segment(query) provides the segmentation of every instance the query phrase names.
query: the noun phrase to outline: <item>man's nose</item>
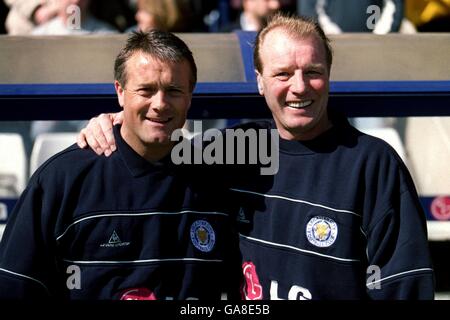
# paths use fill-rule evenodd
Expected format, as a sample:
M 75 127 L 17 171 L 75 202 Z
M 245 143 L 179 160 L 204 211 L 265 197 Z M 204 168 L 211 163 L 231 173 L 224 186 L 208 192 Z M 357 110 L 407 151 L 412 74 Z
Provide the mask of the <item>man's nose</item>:
M 301 94 L 305 92 L 307 86 L 303 73 L 300 71 L 296 71 L 294 75 L 292 76 L 291 81 L 291 91 L 298 94 Z
M 165 90 L 159 90 L 152 96 L 151 101 L 151 106 L 153 109 L 161 111 L 167 108 L 168 107 L 167 96 L 166 92 L 163 91 Z

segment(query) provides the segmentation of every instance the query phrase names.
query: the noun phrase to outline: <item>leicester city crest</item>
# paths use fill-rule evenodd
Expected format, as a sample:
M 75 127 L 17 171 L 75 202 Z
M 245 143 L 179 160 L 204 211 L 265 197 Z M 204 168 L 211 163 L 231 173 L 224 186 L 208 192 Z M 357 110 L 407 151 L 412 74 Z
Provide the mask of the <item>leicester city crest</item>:
M 315 216 L 308 221 L 306 228 L 306 235 L 309 242 L 314 245 L 318 247 L 328 247 L 332 245 L 335 241 L 337 237 L 338 233 L 338 229 L 337 225 L 335 221 L 327 217 L 319 216 Z
M 211 225 L 207 221 L 203 220 L 197 220 L 191 225 L 190 232 L 190 237 L 193 244 L 196 248 L 203 252 L 210 252 L 214 246 L 215 242 L 215 233 Z

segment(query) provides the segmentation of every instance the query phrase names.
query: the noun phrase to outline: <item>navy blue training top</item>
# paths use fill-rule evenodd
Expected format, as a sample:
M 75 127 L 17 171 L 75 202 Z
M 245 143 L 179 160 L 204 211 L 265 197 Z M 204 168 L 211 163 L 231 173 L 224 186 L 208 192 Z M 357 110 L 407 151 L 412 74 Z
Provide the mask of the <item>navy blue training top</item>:
M 10 217 L 0 247 L 0 298 L 23 298 L 36 299 L 46 297 L 69 299 L 201 299 L 217 300 L 225 297 L 232 298 L 239 285 L 231 255 L 238 253 L 237 240 L 233 233 L 228 205 L 218 181 L 211 182 L 198 166 L 173 166 L 169 155 L 156 163 L 150 163 L 136 153 L 120 136 L 120 127 L 114 127 L 114 132 L 118 148 L 109 158 L 98 156 L 90 149 L 79 149 L 75 144 L 52 157 L 38 169 L 31 179 Z

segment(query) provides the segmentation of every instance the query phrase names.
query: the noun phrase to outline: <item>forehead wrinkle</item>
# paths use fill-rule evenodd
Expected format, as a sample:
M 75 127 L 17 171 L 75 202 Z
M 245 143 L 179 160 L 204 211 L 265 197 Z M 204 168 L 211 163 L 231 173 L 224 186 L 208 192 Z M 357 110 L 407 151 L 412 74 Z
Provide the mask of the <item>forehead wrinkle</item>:
M 294 34 L 282 28 L 277 28 L 266 34 L 264 41 L 260 46 L 261 51 L 262 65 L 264 66 L 263 56 L 267 59 L 272 58 L 271 64 L 274 68 L 287 67 L 284 63 L 288 61 L 288 57 L 292 57 L 296 62 L 301 61 L 307 57 L 311 57 L 313 61 L 303 66 L 327 68 L 325 48 L 321 40 L 313 34 L 304 36 Z M 300 45 L 299 42 L 303 42 Z

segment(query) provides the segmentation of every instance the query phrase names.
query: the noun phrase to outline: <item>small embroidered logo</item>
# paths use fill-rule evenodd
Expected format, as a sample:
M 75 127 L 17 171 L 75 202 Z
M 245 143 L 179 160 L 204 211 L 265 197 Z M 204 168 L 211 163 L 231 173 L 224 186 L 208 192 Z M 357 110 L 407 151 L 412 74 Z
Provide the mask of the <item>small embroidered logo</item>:
M 196 220 L 191 226 L 190 230 L 190 234 L 191 240 L 194 246 L 199 250 L 203 252 L 210 252 L 214 246 L 215 242 L 215 233 L 211 225 L 207 221 L 203 220 Z
M 102 247 L 118 247 L 127 246 L 131 243 L 129 242 L 122 242 L 118 235 L 115 229 L 109 239 L 108 243 L 104 243 L 99 246 Z
M 309 242 L 314 245 L 318 247 L 328 247 L 332 245 L 335 241 L 337 237 L 338 231 L 338 227 L 335 221 L 327 217 L 317 216 L 310 219 L 307 225 L 306 230 L 306 235 Z

